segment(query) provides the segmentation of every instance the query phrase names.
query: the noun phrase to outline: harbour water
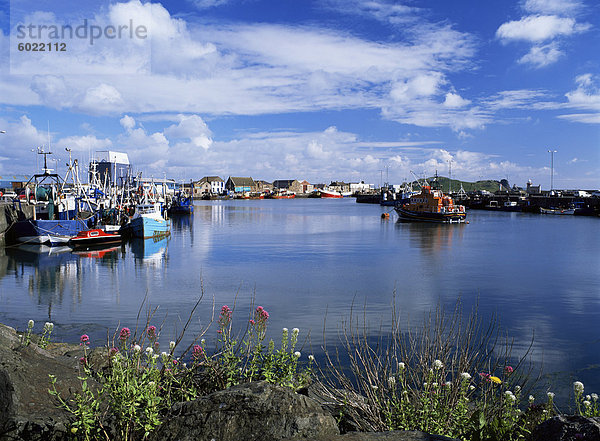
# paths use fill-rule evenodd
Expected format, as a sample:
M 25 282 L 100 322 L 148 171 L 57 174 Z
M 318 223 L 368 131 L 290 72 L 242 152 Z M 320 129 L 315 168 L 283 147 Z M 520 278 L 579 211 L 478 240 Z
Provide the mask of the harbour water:
M 402 316 L 413 323 L 439 304 L 451 311 L 459 298 L 466 312 L 478 304 L 479 315 L 486 320 L 497 313 L 502 329 L 515 340 L 513 355 L 523 354 L 534 337 L 532 360 L 542 363 L 554 390 L 568 396 L 572 380 L 584 381 L 586 391 L 600 393 L 600 227 L 599 218 L 476 211 L 469 211 L 469 224 L 449 225 L 398 223 L 393 212 L 388 221 L 380 218 L 390 207 L 356 204 L 354 200 L 299 199 L 295 200 L 256 200 L 196 201 L 193 217 L 174 218 L 171 237 L 163 240 L 136 240 L 107 252 L 72 253 L 68 251 L 15 247 L 0 249 L 0 321 L 23 331 L 29 319 L 35 320 L 38 332 L 46 320 L 55 323 L 54 339 L 76 342 L 82 332 L 91 335 L 92 343 L 103 344 L 119 325 L 134 328 L 142 303 L 158 308 L 152 323 L 165 323 L 160 344 L 166 344 L 182 329 L 192 307 L 204 291 L 204 296 L 187 333 L 188 341 L 210 321 L 214 304 L 216 317 L 221 305 L 235 306 L 234 320 L 243 325 L 254 302 L 268 309 L 270 336 L 277 340 L 282 327 L 301 328 L 301 337 L 311 334 L 302 354 L 317 353 L 325 335 L 328 345 L 336 344 L 343 319 L 347 319 L 352 307 L 365 314 L 374 331 L 388 325 L 393 298 Z M 206 335 L 207 340 L 215 337 L 214 327 Z

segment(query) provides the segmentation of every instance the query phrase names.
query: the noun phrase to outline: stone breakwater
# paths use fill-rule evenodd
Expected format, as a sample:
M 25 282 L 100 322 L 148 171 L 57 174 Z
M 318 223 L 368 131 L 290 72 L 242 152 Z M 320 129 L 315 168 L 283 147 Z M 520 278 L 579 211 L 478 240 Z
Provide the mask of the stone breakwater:
M 290 440 L 337 441 L 452 441 L 450 438 L 413 431 L 399 431 L 375 433 L 355 432 L 341 434 L 336 412 L 316 392 L 309 389 L 303 394 L 261 381 L 239 385 L 186 402 L 176 403 L 171 409 L 169 417 L 148 437 L 152 441 L 221 441 L 254 440 L 269 441 Z M 13 328 L 0 324 L 0 441 L 18 440 L 37 441 L 58 441 L 75 439 L 70 430 L 74 417 L 59 405 L 48 392 L 50 374 L 56 376 L 56 390 L 66 399 L 81 391 L 79 364 L 82 348 L 78 345 L 51 343 L 44 350 L 34 343 L 24 346 L 20 336 Z M 585 418 L 577 416 L 559 416 L 546 421 L 535 430 L 530 441 L 600 441 L 600 418 Z M 106 363 L 106 348 L 96 348 L 87 355 L 91 366 L 100 370 Z

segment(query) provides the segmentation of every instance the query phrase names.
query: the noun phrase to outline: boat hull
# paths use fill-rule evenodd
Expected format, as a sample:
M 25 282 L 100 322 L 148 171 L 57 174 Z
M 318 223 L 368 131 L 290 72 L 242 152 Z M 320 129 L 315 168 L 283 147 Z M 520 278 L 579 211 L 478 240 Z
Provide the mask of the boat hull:
M 164 236 L 170 234 L 171 222 L 169 219 L 159 219 L 152 217 L 141 216 L 132 220 L 130 224 L 130 229 L 133 237 L 142 238 L 154 238 Z
M 75 248 L 87 247 L 100 245 L 120 243 L 121 241 L 121 234 L 107 233 L 99 229 L 80 232 L 77 236 L 70 238 L 69 244 Z
M 335 191 L 321 190 L 320 189 L 321 197 L 322 198 L 341 198 L 344 196 L 340 193 Z
M 396 207 L 395 210 L 401 219 L 404 220 L 422 222 L 445 223 L 464 223 L 466 219 L 466 212 L 448 213 L 441 213 L 419 212 L 408 210 L 402 207 Z
M 562 215 L 574 215 L 575 213 L 575 209 L 552 209 L 540 208 L 540 212 L 541 214 Z
M 66 244 L 71 237 L 75 236 L 81 231 L 89 229 L 88 221 L 78 219 L 76 220 L 27 220 L 19 221 L 12 225 L 10 229 L 9 237 L 16 242 L 27 243 L 57 245 Z

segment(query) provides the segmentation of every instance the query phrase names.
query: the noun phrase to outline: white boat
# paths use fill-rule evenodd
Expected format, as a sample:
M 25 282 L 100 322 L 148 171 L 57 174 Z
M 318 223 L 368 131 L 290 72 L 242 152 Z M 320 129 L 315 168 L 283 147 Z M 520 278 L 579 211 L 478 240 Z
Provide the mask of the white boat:
M 562 215 L 573 215 L 575 212 L 575 208 L 548 208 L 550 209 L 540 207 L 540 212 L 541 214 Z

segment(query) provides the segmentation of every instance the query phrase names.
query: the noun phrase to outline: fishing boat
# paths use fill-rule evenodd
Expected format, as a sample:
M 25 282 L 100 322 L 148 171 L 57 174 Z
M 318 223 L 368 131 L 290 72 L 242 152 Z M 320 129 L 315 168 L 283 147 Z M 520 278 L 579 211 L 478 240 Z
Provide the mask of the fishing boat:
M 66 245 L 70 238 L 76 235 L 80 231 L 89 229 L 93 223 L 97 222 L 96 213 L 80 209 L 77 194 L 74 188 L 66 186 L 66 180 L 47 167 L 47 155 L 52 154 L 41 150 L 37 153 L 44 155 L 44 166 L 41 173 L 33 175 L 31 179 L 26 183 L 23 192 L 23 198 L 14 203 L 25 204 L 32 206 L 32 219 L 20 220 L 11 225 L 7 233 L 7 240 L 15 242 L 54 246 Z M 73 164 L 70 160 L 69 167 L 69 172 L 73 169 Z
M 541 214 L 562 215 L 574 215 L 575 212 L 575 208 L 546 208 L 540 207 L 540 212 Z
M 173 198 L 170 205 L 168 212 L 169 215 L 187 215 L 193 213 L 193 202 L 192 197 L 181 193 L 177 193 Z
M 121 235 L 115 232 L 107 232 L 102 229 L 92 229 L 81 231 L 75 236 L 70 238 L 68 244 L 74 247 L 85 247 L 93 245 L 116 243 L 121 242 Z
M 465 223 L 466 215 L 465 207 L 461 205 L 455 205 L 451 197 L 444 195 L 442 191 L 438 189 L 433 189 L 428 185 L 423 185 L 420 193 L 410 196 L 409 202 L 395 207 L 395 210 L 401 219 L 405 220 L 425 222 L 450 223 Z
M 265 197 L 265 198 L 272 199 L 290 199 L 295 198 L 296 194 L 286 189 L 282 190 L 278 189 L 266 196 Z
M 341 198 L 343 197 L 342 193 L 332 190 L 322 189 L 320 190 L 321 198 Z
M 162 209 L 162 205 L 158 202 L 148 202 L 136 205 L 135 212 L 125 230 L 130 232 L 133 237 L 144 238 L 152 238 L 170 235 L 171 223 L 170 219 L 166 218 L 165 213 Z

